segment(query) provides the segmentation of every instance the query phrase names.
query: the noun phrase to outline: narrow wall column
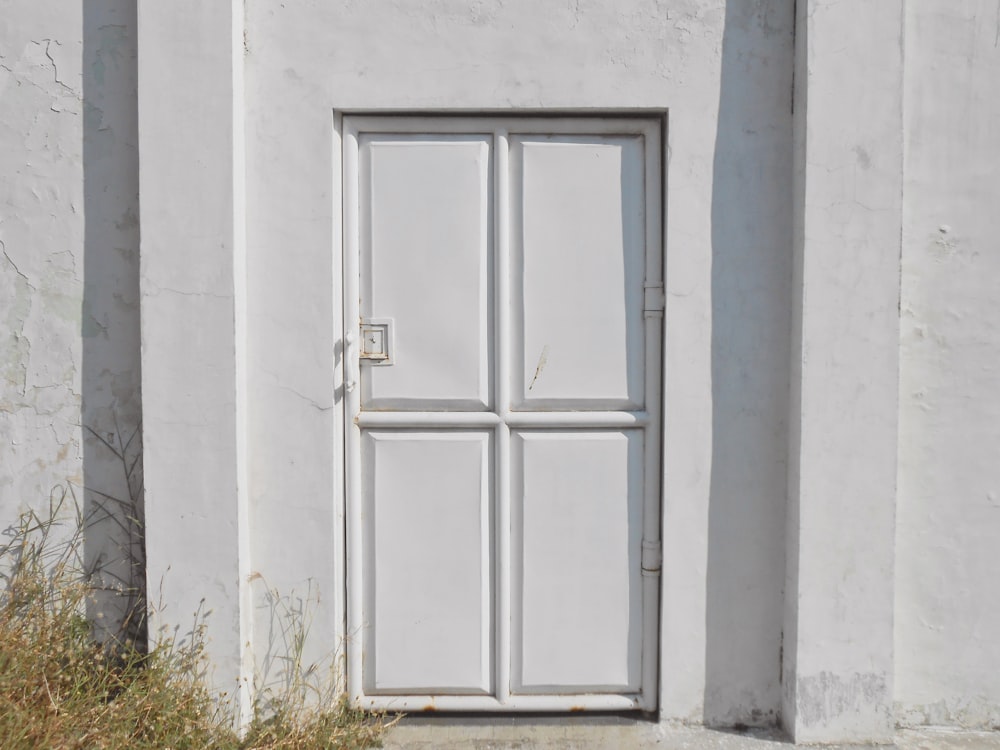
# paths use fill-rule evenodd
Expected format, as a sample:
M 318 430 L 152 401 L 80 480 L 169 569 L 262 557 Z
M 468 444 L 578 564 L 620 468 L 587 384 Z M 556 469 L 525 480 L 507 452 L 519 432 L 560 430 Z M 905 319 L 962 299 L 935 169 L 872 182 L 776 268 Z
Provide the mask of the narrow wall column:
M 248 605 L 249 568 L 245 468 L 245 288 L 243 147 L 243 3 L 239 0 L 220 2 L 140 0 L 138 8 L 139 48 L 139 110 L 141 237 L 141 314 L 148 581 L 154 638 L 158 631 L 184 639 L 197 613 L 206 615 L 207 654 L 214 667 L 214 687 L 237 695 L 244 720 L 249 707 L 250 609 Z
M 795 309 L 793 314 L 791 428 L 787 554 L 783 655 L 783 722 L 797 742 L 891 741 L 893 730 L 893 568 L 898 388 L 898 323 L 902 145 L 902 0 L 798 0 L 794 108 L 795 180 Z

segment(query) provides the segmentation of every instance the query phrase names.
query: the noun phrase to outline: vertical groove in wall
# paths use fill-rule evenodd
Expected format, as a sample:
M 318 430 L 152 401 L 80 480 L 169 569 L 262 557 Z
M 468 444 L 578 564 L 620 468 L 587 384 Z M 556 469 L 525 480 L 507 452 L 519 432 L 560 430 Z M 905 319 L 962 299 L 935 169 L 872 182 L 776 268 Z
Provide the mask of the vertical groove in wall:
M 245 13 L 244 0 L 232 0 L 231 49 L 232 79 L 232 174 L 233 266 L 236 402 L 235 426 L 236 430 L 236 479 L 238 524 L 239 619 L 241 652 L 239 698 L 241 727 L 248 725 L 252 717 L 254 671 L 251 545 L 248 474 L 247 332 L 246 158 L 245 137 L 245 43 Z
M 786 566 L 781 660 L 782 700 L 782 724 L 790 733 L 796 721 L 796 689 L 795 682 L 798 634 L 796 602 L 798 585 L 799 547 L 799 457 L 801 446 L 801 409 L 803 282 L 804 216 L 806 169 L 806 119 L 808 107 L 808 33 L 807 20 L 808 0 L 795 0 L 792 102 L 792 208 L 793 212 L 792 251 L 792 314 L 790 356 L 788 463 L 788 481 L 786 517 Z

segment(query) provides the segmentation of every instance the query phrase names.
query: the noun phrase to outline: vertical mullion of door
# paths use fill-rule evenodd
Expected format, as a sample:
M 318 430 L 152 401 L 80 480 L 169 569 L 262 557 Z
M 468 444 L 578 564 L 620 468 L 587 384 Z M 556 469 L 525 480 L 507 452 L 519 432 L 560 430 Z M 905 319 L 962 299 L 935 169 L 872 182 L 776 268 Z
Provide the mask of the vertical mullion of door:
M 495 133 L 495 160 L 494 165 L 495 187 L 495 272 L 496 276 L 495 311 L 497 352 L 495 382 L 497 387 L 496 408 L 501 417 L 509 411 L 512 369 L 510 362 L 511 339 L 510 304 L 510 251 L 509 246 L 510 202 L 509 137 L 507 129 L 498 129 Z M 496 697 L 501 705 L 505 705 L 510 697 L 511 622 L 510 617 L 511 580 L 510 575 L 511 523 L 510 428 L 502 417 L 496 429 L 496 530 L 495 539 L 497 582 L 496 600 L 495 655 Z

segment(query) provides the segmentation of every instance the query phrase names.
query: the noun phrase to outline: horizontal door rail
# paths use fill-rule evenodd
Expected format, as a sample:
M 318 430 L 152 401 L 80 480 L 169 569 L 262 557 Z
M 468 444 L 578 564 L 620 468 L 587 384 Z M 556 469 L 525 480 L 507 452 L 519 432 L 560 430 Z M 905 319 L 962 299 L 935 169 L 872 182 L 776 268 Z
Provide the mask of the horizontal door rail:
M 649 423 L 649 414 L 644 411 L 631 412 L 627 411 L 506 412 L 501 415 L 491 412 L 437 412 L 369 411 L 360 413 L 356 421 L 361 428 L 488 428 L 503 423 L 512 428 L 618 428 L 643 427 Z
M 491 427 L 500 423 L 500 417 L 492 412 L 443 412 L 362 411 L 355 421 L 360 427 L 413 428 L 427 427 L 436 428 L 444 427 L 473 428 Z
M 647 708 L 638 695 L 603 694 L 557 695 L 512 695 L 503 700 L 488 696 L 472 695 L 366 695 L 360 698 L 359 704 L 362 708 L 413 713 L 428 711 L 494 711 L 504 709 L 514 709 L 525 712 L 569 711 L 625 711 Z

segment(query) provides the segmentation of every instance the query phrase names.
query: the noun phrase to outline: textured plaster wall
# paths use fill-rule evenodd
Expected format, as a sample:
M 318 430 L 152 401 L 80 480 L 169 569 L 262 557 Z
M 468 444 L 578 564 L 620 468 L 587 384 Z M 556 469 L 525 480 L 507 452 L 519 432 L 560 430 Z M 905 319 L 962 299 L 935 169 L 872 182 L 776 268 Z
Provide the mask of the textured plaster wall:
M 121 464 L 86 428 L 115 444 L 120 433 L 126 440 L 139 427 L 138 190 L 135 13 L 135 0 L 5 0 L 0 15 L 0 394 L 0 527 L 6 527 L 24 507 L 43 507 L 54 487 L 72 485 L 78 500 L 92 510 L 99 495 L 81 492 L 82 486 L 122 498 L 129 497 Z M 94 528 L 88 538 L 90 555 L 100 554 L 105 529 Z
M 1000 380 L 1000 163 L 997 157 L 996 123 L 1000 121 L 1000 5 L 994 0 L 956 3 L 945 0 L 908 0 L 906 22 L 904 209 L 902 272 L 899 479 L 898 483 L 895 627 L 897 719 L 905 724 L 954 724 L 987 728 L 1000 726 L 1000 401 L 997 385 Z
M 251 567 L 281 591 L 313 589 L 315 650 L 336 648 L 341 549 L 329 544 L 343 478 L 336 454 L 341 439 L 336 384 L 340 266 L 335 182 L 339 179 L 333 124 L 333 110 L 413 110 L 668 109 L 666 429 L 662 700 L 663 716 L 720 724 L 776 722 L 779 702 L 791 265 L 791 93 L 793 4 L 790 0 L 562 1 L 308 2 L 261 0 L 247 4 L 246 64 Z M 260 599 L 255 634 L 262 652 L 268 649 L 269 606 Z
M 669 109 L 668 278 L 670 321 L 667 503 L 664 696 L 669 715 L 718 723 L 772 721 L 777 710 L 783 529 L 789 258 L 791 2 L 563 3 L 436 2 L 417 13 L 404 4 L 251 3 L 247 35 L 252 435 L 253 563 L 280 590 L 307 590 L 320 602 L 314 633 L 336 630 L 335 550 L 329 544 L 337 488 L 333 328 L 337 275 L 330 201 L 332 108 L 423 108 L 660 107 Z M 910 0 L 906 14 L 905 177 L 895 615 L 897 718 L 906 724 L 1000 724 L 1000 564 L 999 403 L 1000 335 L 998 184 L 991 125 L 1000 119 L 1000 7 L 993 1 Z M 119 496 L 126 494 L 120 464 L 83 428 L 127 436 L 140 423 L 139 360 L 135 6 L 126 0 L 6 0 L 0 23 L 0 525 L 66 482 Z M 266 641 L 268 607 L 260 601 L 259 632 Z
M 898 402 L 898 310 L 902 153 L 902 37 L 900 0 L 797 0 L 795 134 L 795 307 L 792 366 L 790 473 L 784 639 L 783 724 L 799 742 L 889 742 L 892 737 L 892 581 Z

